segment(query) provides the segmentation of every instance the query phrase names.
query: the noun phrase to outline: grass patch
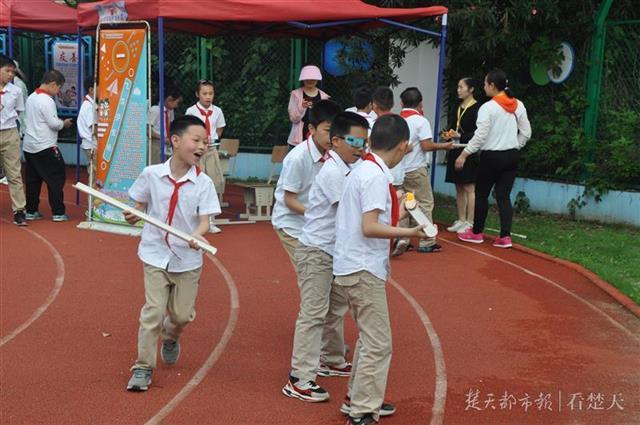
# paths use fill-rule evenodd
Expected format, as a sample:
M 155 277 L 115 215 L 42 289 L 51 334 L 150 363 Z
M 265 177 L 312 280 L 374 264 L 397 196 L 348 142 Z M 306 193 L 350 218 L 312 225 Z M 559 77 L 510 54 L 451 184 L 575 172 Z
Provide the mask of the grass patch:
M 530 212 L 514 215 L 513 232 L 526 235 L 527 239 L 513 237 L 514 242 L 582 265 L 616 287 L 640 305 L 640 229 L 635 227 L 571 219 L 564 216 Z M 454 198 L 436 194 L 436 207 L 434 211 L 434 220 L 450 225 L 457 217 Z M 500 229 L 496 206 L 492 206 L 488 216 L 486 226 L 495 229 Z

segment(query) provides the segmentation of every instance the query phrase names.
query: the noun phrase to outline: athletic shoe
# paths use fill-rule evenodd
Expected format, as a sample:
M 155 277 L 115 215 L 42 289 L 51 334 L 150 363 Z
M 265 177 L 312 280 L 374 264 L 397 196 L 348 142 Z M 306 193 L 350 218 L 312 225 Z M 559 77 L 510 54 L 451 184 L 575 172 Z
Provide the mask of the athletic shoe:
M 352 364 L 346 361 L 343 365 L 339 366 L 334 366 L 321 363 L 317 370 L 317 374 L 324 377 L 332 377 L 330 376 L 339 377 L 347 377 L 351 375 L 352 368 Z
M 417 251 L 420 253 L 433 253 L 442 251 L 442 246 L 437 243 L 429 246 L 420 246 Z
M 297 398 L 304 401 L 313 402 L 322 402 L 329 399 L 329 393 L 324 389 L 319 386 L 313 381 L 308 381 L 304 383 L 300 383 L 300 380 L 290 375 L 287 384 L 283 387 L 282 392 L 284 395 L 292 398 Z
M 494 247 L 503 248 L 511 248 L 512 246 L 512 241 L 510 236 L 506 236 L 504 237 L 500 237 L 496 238 L 493 244 Z
M 69 220 L 69 218 L 66 214 L 62 214 L 60 215 L 53 215 L 52 217 L 52 221 L 55 222 L 65 222 Z
M 131 378 L 128 383 L 127 388 L 128 391 L 146 391 L 152 382 L 152 370 L 148 369 L 143 369 L 137 368 L 133 370 L 133 374 Z
M 389 416 L 395 413 L 396 409 L 395 405 L 388 403 L 383 403 L 381 407 L 379 412 L 379 416 L 383 417 L 384 416 Z M 351 411 L 350 398 L 346 396 L 340 408 L 341 412 L 346 415 L 350 415 Z
M 16 211 L 14 215 L 14 224 L 18 225 L 19 226 L 26 226 L 28 225 L 25 214 L 23 211 Z
M 176 363 L 180 355 L 181 349 L 179 341 L 167 340 L 163 340 L 161 351 L 161 358 L 165 364 L 172 365 Z
M 446 228 L 447 231 L 453 233 L 457 232 L 461 230 L 467 226 L 467 222 L 465 221 L 460 220 L 456 220 L 452 225 Z
M 8 180 L 5 175 L 5 177 L 0 178 L 0 184 L 8 185 Z
M 473 229 L 467 229 L 466 231 L 457 234 L 459 239 L 462 241 L 467 242 L 478 244 L 480 244 L 484 242 L 484 237 L 482 233 L 477 234 L 473 233 Z
M 405 239 L 400 239 L 396 241 L 394 248 L 392 252 L 392 257 L 394 257 L 402 255 L 407 249 L 409 245 L 409 241 Z
M 347 417 L 346 425 L 364 425 L 377 424 L 378 422 L 374 419 L 372 414 L 368 414 L 364 416 L 359 418 L 354 418 L 350 416 Z
M 26 212 L 25 215 L 26 220 L 30 221 L 39 220 L 43 218 L 43 215 L 39 212 L 37 211 L 32 213 Z

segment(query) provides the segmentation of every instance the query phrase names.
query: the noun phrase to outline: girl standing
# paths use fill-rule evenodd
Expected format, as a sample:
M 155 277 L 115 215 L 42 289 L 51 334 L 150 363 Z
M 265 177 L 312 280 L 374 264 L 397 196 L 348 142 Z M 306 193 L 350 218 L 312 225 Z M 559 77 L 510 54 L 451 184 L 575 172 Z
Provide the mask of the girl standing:
M 289 116 L 292 123 L 292 127 L 287 142 L 291 149 L 308 138 L 309 110 L 319 101 L 331 97 L 317 87 L 318 82 L 322 80 L 321 70 L 316 66 L 312 65 L 307 65 L 302 68 L 300 73 L 299 80 L 302 81 L 302 87 L 296 89 L 291 92 L 288 108 Z
M 450 232 L 463 231 L 472 226 L 474 219 L 475 197 L 475 186 L 478 164 L 478 157 L 475 153 L 466 160 L 463 168 L 459 171 L 455 169 L 455 162 L 462 152 L 462 147 L 450 150 L 447 157 L 447 165 L 445 181 L 455 184 L 458 219 L 446 230 Z M 476 80 L 467 77 L 458 81 L 457 93 L 461 103 L 457 110 L 455 131 L 452 137 L 458 139 L 460 144 L 466 144 L 472 139 L 476 129 L 476 122 L 480 105 L 475 98 Z
M 520 152 L 531 136 L 531 129 L 524 104 L 515 98 L 509 89 L 506 75 L 503 71 L 495 69 L 486 75 L 484 86 L 485 93 L 492 99 L 481 106 L 478 112 L 477 127 L 474 135 L 455 162 L 455 170 L 462 170 L 468 157 L 476 152 L 481 151 L 475 190 L 476 198 L 474 221 L 473 227 L 457 235 L 460 240 L 473 243 L 480 243 L 484 242 L 483 231 L 488 210 L 488 198 L 494 184 L 500 219 L 500 236 L 495 240 L 493 245 L 500 248 L 509 248 L 513 245 L 510 237 L 513 213 L 510 194 L 516 175 Z

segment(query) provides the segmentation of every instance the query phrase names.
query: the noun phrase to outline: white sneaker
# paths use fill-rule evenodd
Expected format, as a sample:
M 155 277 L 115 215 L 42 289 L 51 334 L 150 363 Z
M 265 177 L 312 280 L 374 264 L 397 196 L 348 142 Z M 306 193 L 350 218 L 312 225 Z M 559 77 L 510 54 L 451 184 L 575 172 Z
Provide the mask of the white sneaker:
M 459 231 L 466 226 L 467 223 L 464 221 L 460 220 L 456 220 L 451 226 L 447 227 L 446 231 L 454 233 Z
M 463 233 L 467 231 L 473 229 L 473 223 L 465 222 L 463 222 L 463 224 L 459 230 L 458 229 L 457 233 Z
M 8 185 L 8 181 L 6 176 L 0 179 L 0 184 Z

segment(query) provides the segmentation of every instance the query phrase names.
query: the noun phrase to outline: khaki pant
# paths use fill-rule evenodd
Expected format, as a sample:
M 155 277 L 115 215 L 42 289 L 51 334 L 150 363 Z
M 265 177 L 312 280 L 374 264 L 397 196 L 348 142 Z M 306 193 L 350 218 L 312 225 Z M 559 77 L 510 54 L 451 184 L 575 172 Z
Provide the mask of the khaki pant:
M 289 235 L 281 229 L 275 229 L 278 236 L 294 267 L 297 273 L 295 258 L 295 252 L 300 242 L 295 238 Z
M 185 326 L 195 319 L 195 303 L 202 268 L 184 272 L 168 272 L 163 269 L 143 263 L 144 269 L 144 279 L 146 303 L 142 308 L 140 315 L 140 324 L 138 338 L 138 358 L 132 368 L 155 369 L 157 362 L 157 344 L 159 335 L 164 340 L 178 340 Z
M 8 182 L 12 208 L 13 212 L 25 210 L 26 201 L 21 173 L 20 142 L 19 134 L 17 128 L 10 128 L 12 129 L 0 130 L 0 166 L 3 170 Z
M 416 170 L 406 173 L 402 188 L 406 192 L 410 192 L 414 193 L 418 206 L 429 220 L 433 222 L 432 215 L 434 204 L 434 200 L 432 188 L 426 168 L 423 167 Z M 399 227 L 406 227 L 415 226 L 418 224 L 409 216 L 399 222 Z M 428 247 L 436 244 L 436 237 L 421 239 L 419 243 L 421 247 Z
M 344 316 L 348 309 L 348 302 L 338 291 L 332 290 L 333 274 L 333 260 L 331 256 L 318 248 L 310 247 L 300 243 L 295 253 L 295 260 L 298 272 L 298 285 L 300 293 L 300 308 L 298 317 L 296 322 L 291 363 L 291 375 L 299 379 L 303 382 L 315 380 L 319 361 L 325 364 L 336 366 L 342 366 L 345 362 L 344 327 Z
M 351 417 L 360 417 L 371 412 L 377 420 L 379 411 L 383 403 L 392 353 L 392 341 L 385 282 L 366 271 L 362 271 L 346 276 L 335 276 L 334 289 L 339 295 L 347 300 L 350 306 L 359 331 L 359 338 L 355 349 L 352 373 L 349 383 L 348 395 L 351 399 Z
M 217 195 L 223 195 L 225 187 L 225 181 L 218 151 L 215 147 L 210 147 L 208 151 L 203 156 L 201 159 L 201 167 L 203 172 L 210 177 L 213 182 Z
M 89 174 L 89 180 L 92 184 L 92 180 L 95 180 L 96 176 L 96 149 L 82 149 L 85 155 L 87 162 L 87 171 Z

